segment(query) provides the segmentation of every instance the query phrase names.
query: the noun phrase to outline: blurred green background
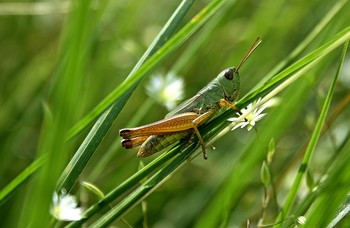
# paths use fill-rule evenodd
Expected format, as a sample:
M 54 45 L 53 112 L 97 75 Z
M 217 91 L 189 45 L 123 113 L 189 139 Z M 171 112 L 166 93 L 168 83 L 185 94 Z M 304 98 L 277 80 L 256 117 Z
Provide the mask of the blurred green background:
M 69 1 L 26 2 L 19 3 L 0 3 L 0 177 L 0 188 L 4 187 L 31 163 L 37 156 L 38 145 L 44 114 L 43 105 L 52 103 L 51 93 L 55 85 L 55 75 L 65 49 L 62 40 L 69 42 L 69 33 L 64 33 L 67 23 L 67 15 L 69 11 Z M 170 70 L 183 77 L 185 85 L 185 99 L 190 98 L 210 81 L 223 69 L 237 64 L 256 37 L 261 36 L 263 43 L 240 71 L 241 77 L 241 96 L 245 95 L 298 46 L 327 14 L 337 2 L 313 0 L 307 1 L 253 1 L 230 1 L 181 47 L 156 69 L 155 73 L 167 74 Z M 96 1 L 94 6 L 100 15 L 90 38 L 91 45 L 87 55 L 87 67 L 84 71 L 81 98 L 76 106 L 75 123 L 99 103 L 103 98 L 123 81 L 179 4 L 177 1 L 122 1 Z M 250 138 L 260 133 L 259 125 L 270 125 L 262 119 L 255 130 L 238 129 L 227 134 L 215 143 L 216 150 L 208 150 L 208 161 L 198 157 L 184 167 L 147 198 L 147 218 L 150 227 L 190 227 L 195 223 L 214 193 L 219 187 Z M 282 203 L 296 172 L 299 162 L 289 163 L 309 139 L 318 117 L 326 93 L 337 67 L 341 50 L 339 48 L 327 57 L 299 83 L 311 85 L 300 101 L 300 108 L 293 112 L 290 126 L 275 136 L 276 150 L 271 169 L 272 175 L 278 186 L 278 202 Z M 79 180 L 91 182 L 107 193 L 138 170 L 140 159 L 136 157 L 137 150 L 127 151 L 119 146 L 118 130 L 124 128 L 132 116 L 141 112 L 140 108 L 147 98 L 144 87 L 149 82 L 148 77 L 136 89 L 82 174 Z M 349 100 L 350 76 L 349 59 L 347 58 L 338 82 L 330 111 L 336 118 L 330 122 L 330 129 L 323 135 L 310 168 L 317 181 L 325 171 L 332 156 L 349 131 Z M 230 213 L 229 226 L 244 226 L 248 218 L 254 224 L 260 219 L 263 191 L 258 166 L 251 181 Z M 350 17 L 348 10 L 350 6 L 347 1 L 339 1 L 345 3 L 330 22 L 294 61 L 327 41 L 335 34 L 349 25 Z M 31 178 L 0 207 L 1 224 L 14 225 L 23 205 Z M 163 105 L 154 102 L 138 125 L 152 122 L 163 118 L 168 111 Z M 139 227 L 143 221 L 141 206 L 137 206 L 123 218 L 132 226 Z M 78 184 L 74 189 L 83 207 L 87 207 L 95 202 Z M 195 3 L 178 28 L 184 25 L 209 2 L 200 0 Z M 101 173 L 93 173 L 100 159 L 112 146 L 113 156 Z M 69 157 L 73 155 L 88 131 L 87 129 L 72 141 L 72 151 L 66 151 Z M 124 221 L 117 221 L 117 227 L 128 227 Z M 154 159 L 155 155 L 142 160 L 146 163 Z M 271 215 L 276 210 L 271 201 Z M 304 186 L 301 196 L 309 190 Z M 292 90 L 298 90 L 298 86 L 294 86 Z

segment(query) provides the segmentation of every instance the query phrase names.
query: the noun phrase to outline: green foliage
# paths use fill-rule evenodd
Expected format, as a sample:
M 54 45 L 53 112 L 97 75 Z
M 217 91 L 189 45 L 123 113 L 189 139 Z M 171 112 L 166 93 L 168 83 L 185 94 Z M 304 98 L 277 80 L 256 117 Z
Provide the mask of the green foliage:
M 268 1 L 259 2 L 214 0 L 213 1 L 184 1 L 180 3 L 173 1 L 110 1 L 54 2 L 0 3 L 1 30 L 0 45 L 1 52 L 0 129 L 0 212 L 3 218 L 0 227 L 53 226 L 53 219 L 49 213 L 53 192 L 66 191 L 79 198 L 80 205 L 85 211 L 84 218 L 79 221 L 54 223 L 58 226 L 78 227 L 84 225 L 125 227 L 129 226 L 224 227 L 241 226 L 247 224 L 289 227 L 304 219 L 307 227 L 324 227 L 328 225 L 345 225 L 350 223 L 345 215 L 348 211 L 349 173 L 349 125 L 350 79 L 347 48 L 341 49 L 350 38 L 350 16 L 347 11 L 350 3 L 345 0 L 322 2 L 314 0 L 308 2 Z M 120 146 L 119 129 L 146 124 L 163 118 L 168 111 L 150 98 L 145 99 L 144 87 L 151 73 L 173 71 L 185 79 L 186 97 L 190 98 L 223 69 L 238 63 L 250 45 L 259 36 L 264 41 L 241 69 L 241 97 L 235 105 L 241 109 L 260 98 L 263 103 L 277 97 L 279 101 L 277 105 L 265 109 L 266 116 L 256 124 L 252 131 L 239 128 L 231 132 L 232 124 L 226 119 L 237 116 L 233 110 L 226 110 L 199 129 L 205 141 L 216 146 L 216 150 L 207 149 L 209 160 L 203 160 L 197 141 L 178 143 L 148 158 L 142 159 L 136 157 L 136 150 L 127 151 Z

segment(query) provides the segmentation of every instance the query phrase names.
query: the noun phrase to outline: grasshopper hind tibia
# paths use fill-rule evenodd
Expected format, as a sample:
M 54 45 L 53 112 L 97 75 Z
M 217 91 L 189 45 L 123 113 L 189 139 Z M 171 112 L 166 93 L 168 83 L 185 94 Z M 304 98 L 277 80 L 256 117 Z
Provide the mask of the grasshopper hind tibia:
M 133 145 L 131 140 L 129 139 L 124 139 L 121 141 L 122 147 L 124 147 L 125 149 L 129 149 L 133 148 Z
M 127 139 L 131 137 L 131 130 L 127 129 L 122 129 L 119 131 L 119 135 L 125 139 Z

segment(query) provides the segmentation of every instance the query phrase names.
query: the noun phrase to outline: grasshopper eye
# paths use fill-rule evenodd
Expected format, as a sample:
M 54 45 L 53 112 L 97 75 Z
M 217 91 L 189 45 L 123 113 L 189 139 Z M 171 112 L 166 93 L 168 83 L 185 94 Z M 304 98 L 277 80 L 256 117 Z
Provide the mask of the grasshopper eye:
M 229 69 L 225 71 L 224 75 L 226 79 L 231 80 L 234 78 L 233 71 L 234 73 L 233 69 Z

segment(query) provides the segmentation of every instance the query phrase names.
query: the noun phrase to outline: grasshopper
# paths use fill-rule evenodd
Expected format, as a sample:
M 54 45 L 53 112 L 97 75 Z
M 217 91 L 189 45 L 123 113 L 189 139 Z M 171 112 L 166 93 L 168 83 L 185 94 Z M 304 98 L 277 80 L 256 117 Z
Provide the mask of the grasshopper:
M 207 159 L 205 148 L 205 144 L 199 131 L 198 127 L 209 121 L 223 108 L 228 107 L 240 112 L 240 110 L 232 104 L 238 99 L 240 83 L 239 69 L 259 45 L 261 42 L 259 36 L 244 56 L 240 63 L 237 67 L 231 67 L 224 70 L 206 86 L 202 89 L 193 97 L 185 101 L 165 116 L 166 117 L 162 120 L 139 127 L 122 129 L 118 132 L 123 139 L 121 142 L 124 148 L 129 149 L 140 146 L 137 157 L 147 157 L 161 150 L 178 141 L 184 140 L 191 136 L 190 142 L 195 134 L 198 139 L 202 149 L 204 159 Z

